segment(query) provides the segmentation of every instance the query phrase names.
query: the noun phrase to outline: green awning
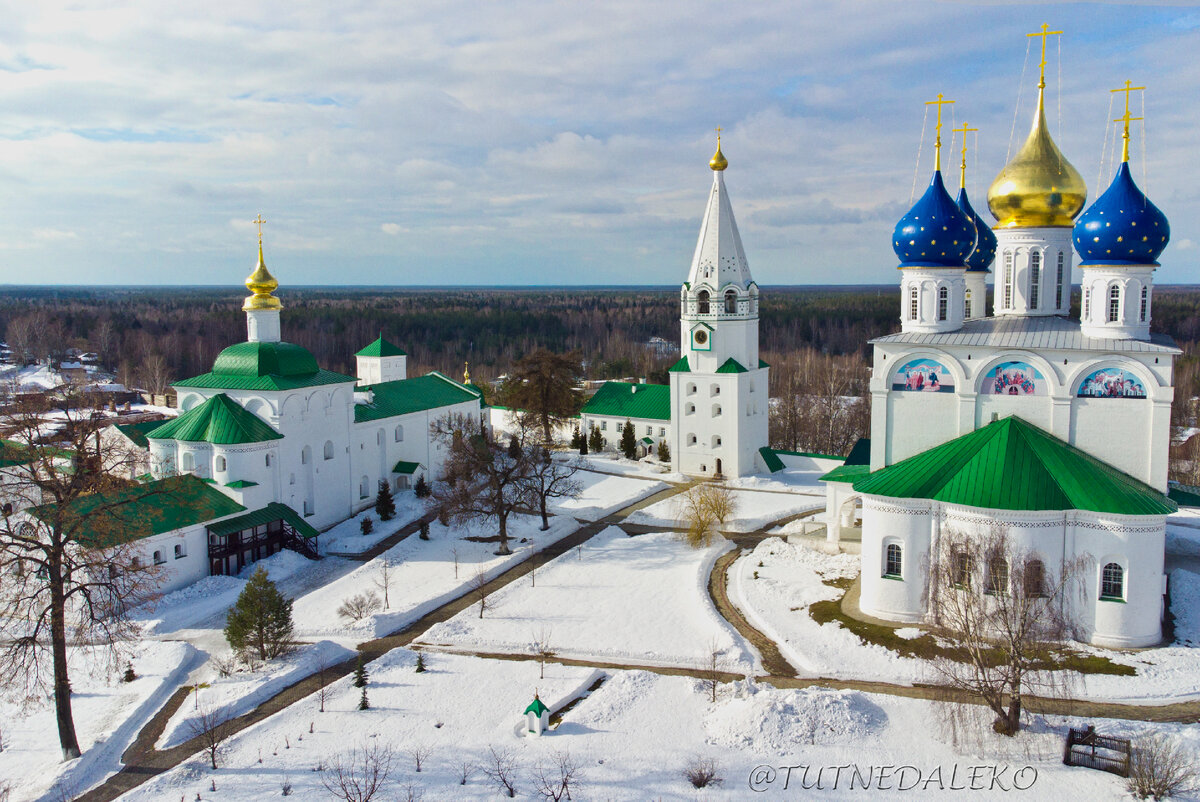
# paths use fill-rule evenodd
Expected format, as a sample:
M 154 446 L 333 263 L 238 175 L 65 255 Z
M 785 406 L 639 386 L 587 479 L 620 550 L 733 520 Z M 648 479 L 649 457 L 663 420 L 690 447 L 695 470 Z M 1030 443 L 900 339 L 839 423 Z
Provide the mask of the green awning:
M 404 475 L 412 475 L 420 468 L 420 464 L 416 462 L 400 461 L 395 464 L 392 470 L 393 473 Z
M 240 489 L 257 486 L 257 482 L 246 480 L 236 480 L 225 484 L 227 485 L 224 486 L 236 489 Z

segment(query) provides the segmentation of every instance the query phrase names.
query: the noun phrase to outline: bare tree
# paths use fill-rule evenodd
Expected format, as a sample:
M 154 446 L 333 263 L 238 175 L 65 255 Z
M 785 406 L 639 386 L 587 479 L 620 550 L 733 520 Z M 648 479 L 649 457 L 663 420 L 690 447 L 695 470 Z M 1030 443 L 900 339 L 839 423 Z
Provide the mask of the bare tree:
M 339 616 L 348 621 L 357 622 L 373 614 L 379 610 L 381 605 L 378 595 L 371 591 L 367 591 L 347 598 L 338 608 L 337 612 Z
M 1177 741 L 1162 733 L 1154 733 L 1139 740 L 1133 747 L 1130 758 L 1129 775 L 1126 782 L 1126 788 L 1135 798 L 1160 800 L 1194 792 L 1200 789 L 1200 774 L 1191 751 Z
M 212 769 L 216 770 L 224 750 L 224 742 L 233 733 L 228 716 L 223 711 L 201 704 L 196 712 L 189 720 L 188 726 L 193 737 L 199 739 L 205 752 L 207 753 Z
M 415 768 L 415 772 L 420 773 L 424 764 L 432 753 L 432 748 L 425 744 L 415 744 L 407 750 L 408 756 L 412 759 Z
M 131 658 L 129 648 L 140 631 L 129 611 L 153 596 L 160 573 L 142 553 L 137 538 L 150 533 L 156 517 L 165 514 L 157 498 L 174 490 L 179 482 L 198 480 L 187 477 L 137 485 L 119 477 L 128 472 L 118 455 L 113 473 L 105 473 L 100 432 L 105 419 L 90 414 L 95 405 L 88 399 L 73 399 L 56 410 L 61 425 L 53 436 L 47 434 L 46 415 L 53 410 L 43 402 L 26 401 L 9 408 L 0 418 L 0 429 L 13 441 L 29 445 L 4 444 L 6 466 L 2 492 L 13 513 L 0 520 L 0 683 L 10 695 L 31 701 L 52 689 L 63 759 L 68 760 L 80 756 L 72 711 L 67 647 L 76 646 L 76 655 L 89 657 L 90 670 L 115 672 Z
M 490 779 L 510 798 L 515 797 L 516 787 L 517 758 L 511 749 L 489 746 L 489 758 L 480 768 L 481 772 Z
M 163 395 L 170 386 L 170 373 L 166 362 L 161 354 L 154 352 L 147 355 L 143 361 L 138 372 L 138 379 L 143 388 L 154 395 Z
M 394 760 L 394 751 L 390 745 L 376 742 L 369 746 L 356 747 L 348 752 L 336 754 L 321 773 L 322 783 L 329 792 L 344 802 L 370 802 L 388 782 Z
M 566 750 L 552 754 L 553 764 L 549 767 L 540 764 L 533 772 L 533 780 L 536 792 L 544 799 L 556 802 L 572 799 L 571 790 L 578 792 L 582 776 L 582 770 Z
M 479 606 L 479 617 L 481 620 L 488 605 L 489 589 L 488 585 L 489 581 L 485 573 L 481 570 L 477 570 L 470 584 L 472 593 L 476 596 Z
M 530 645 L 530 651 L 538 658 L 540 673 L 540 678 L 544 680 L 544 668 L 546 661 L 554 656 L 551 643 L 551 629 L 547 626 L 542 626 L 535 633 Z
M 684 524 L 685 530 L 683 536 L 687 543 L 695 548 L 707 547 L 719 533 L 719 527 L 732 517 L 736 509 L 736 499 L 729 487 L 712 483 L 700 483 L 679 496 L 676 502 L 677 518 Z
M 459 414 L 442 417 L 431 424 L 431 437 L 448 451 L 442 479 L 435 488 L 434 495 L 446 517 L 459 524 L 479 520 L 496 520 L 499 544 L 496 554 L 510 554 L 507 525 L 509 518 L 527 499 L 526 485 L 531 466 L 526 449 L 516 440 L 506 448 L 491 441 L 484 435 L 474 433 L 476 424 L 473 418 Z
M 1068 695 L 1071 671 L 1055 671 L 1055 648 L 1073 634 L 1069 615 L 1082 566 L 1079 561 L 1060 562 L 1053 571 L 1040 557 L 1015 545 L 1004 528 L 996 525 L 986 532 L 967 534 L 944 530 L 930 555 L 925 596 L 928 619 L 936 635 L 953 645 L 929 663 L 936 681 L 979 698 L 994 714 L 993 730 L 1004 735 L 1015 735 L 1020 727 L 1024 701 L 1027 695 L 1051 697 Z
M 549 529 L 548 512 L 548 501 L 561 498 L 578 498 L 582 491 L 582 484 L 575 476 L 581 466 L 576 461 L 566 463 L 554 460 L 550 451 L 544 447 L 535 445 L 530 447 L 528 457 L 530 465 L 524 484 L 524 488 L 529 506 L 536 506 L 542 519 L 541 530 Z
M 327 672 L 329 667 L 327 658 L 323 652 L 318 658 L 317 667 L 317 672 L 319 687 L 317 692 L 317 696 L 319 705 L 319 712 L 325 712 L 325 705 L 328 698 Z
M 375 584 L 381 591 L 383 595 L 383 609 L 387 611 L 390 607 L 389 598 L 389 589 L 394 571 L 394 567 L 387 557 L 383 557 L 380 561 L 377 576 L 375 580 Z
M 460 761 L 458 768 L 459 784 L 466 785 L 478 770 L 478 766 L 473 762 L 468 760 Z
M 702 670 L 702 681 L 705 688 L 709 690 L 711 701 L 716 703 L 720 681 L 723 650 L 718 637 L 714 636 L 707 644 L 704 656 Z

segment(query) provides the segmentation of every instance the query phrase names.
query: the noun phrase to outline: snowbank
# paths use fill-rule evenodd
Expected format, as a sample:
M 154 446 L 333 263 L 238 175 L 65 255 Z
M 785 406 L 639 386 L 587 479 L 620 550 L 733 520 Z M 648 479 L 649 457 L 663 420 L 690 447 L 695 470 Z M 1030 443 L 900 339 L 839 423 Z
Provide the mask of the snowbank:
M 734 532 L 750 532 L 760 530 L 781 519 L 803 512 L 824 508 L 824 499 L 790 492 L 757 492 L 745 490 L 734 490 L 733 495 L 736 506 L 732 518 L 722 526 L 723 531 Z M 680 498 L 672 497 L 655 503 L 630 515 L 627 520 L 631 523 L 653 526 L 680 526 L 678 522 Z
M 389 522 L 381 521 L 373 506 L 321 533 L 319 540 L 321 554 L 352 555 L 362 554 L 397 532 L 407 524 L 425 514 L 426 506 L 423 500 L 419 499 L 411 492 L 400 492 L 395 494 L 396 514 Z M 369 517 L 374 521 L 373 531 L 366 535 L 362 535 L 361 524 L 362 520 Z
M 573 477 L 581 483 L 581 497 L 574 499 L 558 499 L 551 507 L 552 512 L 588 521 L 599 520 L 628 505 L 652 495 L 668 487 L 664 482 L 600 473 L 589 470 L 581 470 Z

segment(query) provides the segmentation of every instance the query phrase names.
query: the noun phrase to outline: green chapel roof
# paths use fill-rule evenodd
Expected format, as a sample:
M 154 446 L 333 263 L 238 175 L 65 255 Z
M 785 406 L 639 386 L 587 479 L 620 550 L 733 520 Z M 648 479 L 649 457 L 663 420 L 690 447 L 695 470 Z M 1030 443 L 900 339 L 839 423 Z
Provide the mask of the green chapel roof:
M 386 339 L 381 334 L 376 340 L 356 353 L 355 356 L 372 357 L 406 356 L 406 352 Z
M 645 384 L 614 381 L 607 381 L 588 401 L 581 410 L 581 415 L 594 415 L 670 421 L 670 388 L 666 385 Z
M 547 712 L 549 709 L 540 699 L 536 694 L 535 698 L 525 710 L 525 714 L 532 712 L 539 717 L 545 712 Z
M 151 431 L 146 437 L 153 440 L 167 439 L 189 442 L 205 442 L 224 445 L 262 442 L 283 438 L 280 434 L 259 418 L 223 393 L 218 393 L 197 406 Z
M 424 376 L 360 387 L 358 391 L 371 391 L 372 402 L 355 404 L 355 422 L 366 422 L 467 402 L 480 402 L 479 391 L 470 389 L 435 371 Z
M 717 370 L 716 373 L 744 373 L 749 371 L 736 360 L 730 356 Z
M 1127 515 L 1166 515 L 1178 510 L 1174 502 L 1148 485 L 1015 416 L 998 420 L 967 434 L 862 477 L 853 483 L 854 491 L 886 497 L 928 499 L 986 509 L 1023 510 L 1078 510 Z
M 356 378 L 321 369 L 309 350 L 295 344 L 283 342 L 244 342 L 227 347 L 217 356 L 211 372 L 200 376 L 175 382 L 175 387 L 195 387 L 219 389 L 256 390 L 287 390 L 327 384 L 356 382 Z

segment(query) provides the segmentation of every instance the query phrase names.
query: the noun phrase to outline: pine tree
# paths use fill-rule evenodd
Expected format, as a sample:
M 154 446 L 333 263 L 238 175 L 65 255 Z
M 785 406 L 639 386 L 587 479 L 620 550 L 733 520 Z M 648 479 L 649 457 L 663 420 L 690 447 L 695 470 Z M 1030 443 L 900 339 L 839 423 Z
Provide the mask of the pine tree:
M 427 669 L 424 661 L 423 652 L 418 652 L 415 670 L 415 673 L 424 673 Z
M 427 541 L 430 539 L 429 536 L 430 529 L 428 521 L 422 520 L 419 529 L 419 539 Z
M 258 567 L 228 613 L 224 634 L 231 647 L 238 653 L 256 653 L 260 659 L 267 660 L 281 655 L 289 647 L 293 632 L 292 611 L 292 600 L 283 596 L 269 578 L 264 568 Z
M 660 462 L 669 463 L 671 459 L 670 450 L 665 439 L 664 440 L 660 440 L 658 444 L 657 455 Z
M 622 430 L 621 441 L 621 449 L 626 459 L 633 459 L 636 457 L 636 438 L 635 429 L 630 419 L 627 419 Z
M 124 683 L 130 683 L 136 680 L 137 676 L 134 670 L 131 662 L 128 662 L 122 678 Z
M 578 425 L 576 425 L 573 430 L 571 442 L 571 447 L 573 450 L 577 450 L 582 447 L 580 446 L 581 437 L 580 430 Z
M 416 497 L 421 499 L 429 497 L 431 494 L 431 490 L 423 473 L 418 479 L 414 489 L 414 493 Z
M 580 455 L 587 455 L 589 452 L 589 437 L 581 432 L 579 438 L 578 450 Z
M 598 453 L 602 452 L 604 448 L 604 438 L 598 426 L 593 425 L 589 443 L 589 448 L 591 452 Z
M 396 506 L 389 483 L 385 480 L 380 480 L 375 505 L 375 510 L 381 521 L 386 521 L 390 520 L 395 516 L 396 510 Z
M 368 699 L 366 686 L 362 686 L 360 701 L 358 705 L 358 710 L 366 710 L 370 709 L 370 705 Z
M 353 683 L 354 687 L 365 688 L 368 683 L 368 673 L 364 662 L 363 655 L 359 653 L 354 671 L 354 679 Z
M 515 460 L 520 460 L 522 456 L 523 452 L 521 445 L 516 436 L 514 435 L 510 440 L 508 448 L 508 455 Z

